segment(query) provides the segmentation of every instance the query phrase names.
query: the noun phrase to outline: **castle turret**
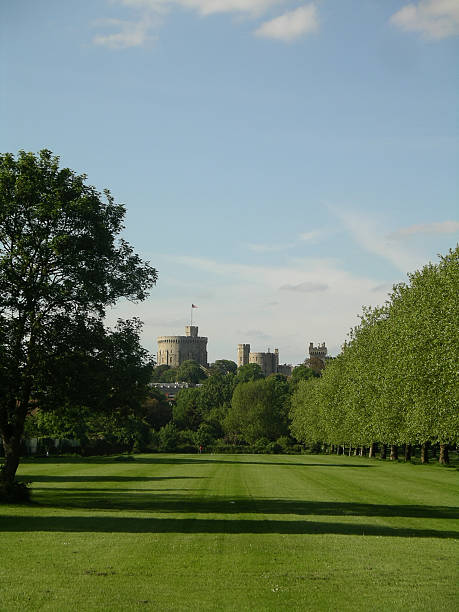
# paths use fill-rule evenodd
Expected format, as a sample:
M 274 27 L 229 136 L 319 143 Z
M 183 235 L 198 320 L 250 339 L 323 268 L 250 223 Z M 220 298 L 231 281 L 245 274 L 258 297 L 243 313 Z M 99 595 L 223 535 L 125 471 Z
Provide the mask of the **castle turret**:
M 198 337 L 198 327 L 190 325 L 185 328 L 185 336 L 163 336 L 158 338 L 157 365 L 167 364 L 172 367 L 177 367 L 186 360 L 194 360 L 203 366 L 207 366 L 207 337 Z
M 310 342 L 309 347 L 309 359 L 314 358 L 312 357 L 320 359 L 324 364 L 325 364 L 327 356 L 327 348 L 324 342 L 316 347 L 314 346 L 313 342 Z
M 185 327 L 185 333 L 187 337 L 191 337 L 195 338 L 198 337 L 198 328 L 199 327 L 190 325 Z
M 240 367 L 249 363 L 250 345 L 251 344 L 238 344 L 237 363 L 238 367 Z

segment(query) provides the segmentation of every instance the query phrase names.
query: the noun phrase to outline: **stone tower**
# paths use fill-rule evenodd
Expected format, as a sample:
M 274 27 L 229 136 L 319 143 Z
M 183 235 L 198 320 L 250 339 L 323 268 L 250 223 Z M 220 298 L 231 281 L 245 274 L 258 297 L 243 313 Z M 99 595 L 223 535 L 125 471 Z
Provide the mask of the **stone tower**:
M 314 346 L 313 342 L 310 342 L 309 347 L 309 359 L 313 358 L 314 357 L 320 359 L 325 365 L 327 357 L 327 352 L 328 352 L 326 347 L 325 342 L 324 342 L 316 347 Z
M 237 361 L 238 368 L 249 363 L 250 348 L 250 344 L 238 344 Z
M 173 367 L 177 367 L 186 360 L 193 360 L 197 362 L 202 366 L 207 367 L 207 337 L 198 337 L 198 327 L 189 325 L 185 329 L 185 336 L 166 336 L 158 337 L 157 365 L 161 365 L 165 364 Z

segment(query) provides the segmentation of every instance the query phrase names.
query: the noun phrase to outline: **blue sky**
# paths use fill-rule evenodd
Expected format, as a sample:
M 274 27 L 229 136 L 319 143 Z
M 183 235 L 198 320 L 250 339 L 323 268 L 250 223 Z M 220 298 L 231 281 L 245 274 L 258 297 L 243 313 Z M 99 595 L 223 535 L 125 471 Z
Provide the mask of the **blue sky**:
M 279 348 L 281 362 L 303 362 L 309 341 L 324 342 L 335 355 L 364 305 L 383 303 L 391 285 L 456 244 L 459 238 L 458 113 L 459 0 L 324 0 L 313 2 L 291 0 L 18 0 L 1 4 L 1 151 L 52 149 L 64 165 L 88 174 L 88 182 L 101 190 L 106 187 L 127 207 L 126 238 L 159 270 L 159 283 L 144 304 L 121 303 L 108 318 L 138 316 L 145 322 L 144 344 L 155 354 L 157 335 L 181 333 L 189 319 L 191 302 L 199 306 L 194 315 L 201 334 L 209 336 L 209 359 L 236 358 L 236 344 L 248 341 L 256 351 Z

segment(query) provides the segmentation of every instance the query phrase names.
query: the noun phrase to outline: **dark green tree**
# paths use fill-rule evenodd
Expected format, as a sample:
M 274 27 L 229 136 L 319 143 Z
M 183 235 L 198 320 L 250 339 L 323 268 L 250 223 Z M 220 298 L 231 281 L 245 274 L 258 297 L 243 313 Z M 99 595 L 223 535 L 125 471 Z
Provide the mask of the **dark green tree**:
M 258 364 L 253 363 L 249 363 L 238 368 L 235 380 L 234 381 L 236 385 L 238 384 L 261 379 L 264 378 L 261 368 Z
M 319 376 L 313 369 L 309 367 L 304 364 L 301 364 L 293 369 L 291 376 L 289 379 L 289 383 L 292 391 L 296 389 L 298 385 L 301 380 L 310 380 L 311 378 Z
M 171 373 L 172 369 L 169 365 L 163 364 L 155 367 L 152 372 L 151 381 L 154 382 L 168 382 L 170 381 L 165 379 L 168 378 L 170 373 Z M 175 379 L 175 373 L 174 375 L 174 381 Z
M 147 397 L 141 405 L 142 415 L 143 418 L 152 429 L 158 430 L 172 420 L 172 408 L 167 399 L 166 395 L 156 388 L 151 388 Z
M 263 437 L 272 442 L 280 437 L 288 434 L 288 427 L 289 389 L 287 381 L 283 376 L 274 375 L 267 378 L 239 384 L 235 388 L 230 409 L 225 420 L 225 430 L 232 436 L 240 434 L 244 440 L 252 444 Z
M 177 368 L 175 377 L 177 382 L 185 382 L 193 384 L 197 384 L 201 381 L 208 377 L 205 371 L 200 365 L 200 364 L 193 360 L 186 360 Z
M 58 368 L 60 357 L 70 362 L 70 353 L 86 352 L 92 336 L 87 330 L 79 340 L 76 330 L 80 329 L 100 331 L 105 309 L 122 297 L 135 301 L 144 299 L 156 280 L 157 272 L 147 263 L 143 262 L 128 243 L 120 237 L 126 208 L 116 203 L 107 190 L 103 196 L 93 187 L 85 183 L 86 175 L 78 175 L 68 168 L 59 169 L 59 160 L 46 149 L 37 154 L 20 152 L 16 158 L 11 154 L 0 155 L 0 433 L 5 453 L 5 459 L 0 478 L 4 488 L 13 484 L 20 457 L 20 449 L 26 416 L 38 401 L 51 404 L 53 394 L 72 402 L 72 392 L 81 393 L 70 379 L 76 371 L 75 367 L 63 380 L 55 376 L 47 377 L 54 367 Z M 72 344 L 61 354 L 62 346 L 56 336 L 59 331 L 72 337 Z M 114 398 L 110 395 L 106 404 L 114 403 Z M 117 393 L 119 399 L 123 392 L 121 387 Z
M 202 411 L 200 403 L 200 388 L 189 388 L 187 389 L 183 389 L 178 392 L 175 403 L 173 407 L 173 423 L 180 429 L 196 430 L 203 420 Z
M 237 370 L 237 365 L 234 361 L 224 359 L 216 360 L 209 369 L 210 376 L 218 373 L 223 374 L 236 374 Z

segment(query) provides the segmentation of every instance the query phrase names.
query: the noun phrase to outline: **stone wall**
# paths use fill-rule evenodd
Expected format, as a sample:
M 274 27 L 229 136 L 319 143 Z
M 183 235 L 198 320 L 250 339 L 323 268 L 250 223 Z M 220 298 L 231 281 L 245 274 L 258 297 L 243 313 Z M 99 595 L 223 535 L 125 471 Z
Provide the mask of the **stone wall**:
M 172 367 L 177 367 L 187 360 L 193 360 L 197 362 L 202 366 L 207 367 L 207 337 L 198 337 L 198 326 L 186 326 L 186 336 L 166 336 L 158 337 L 157 341 L 158 345 L 157 360 L 157 365 L 168 365 Z

